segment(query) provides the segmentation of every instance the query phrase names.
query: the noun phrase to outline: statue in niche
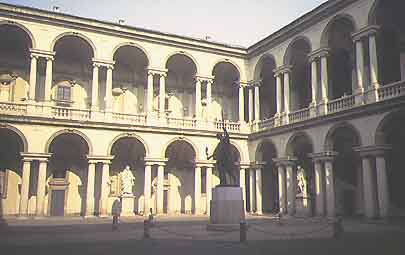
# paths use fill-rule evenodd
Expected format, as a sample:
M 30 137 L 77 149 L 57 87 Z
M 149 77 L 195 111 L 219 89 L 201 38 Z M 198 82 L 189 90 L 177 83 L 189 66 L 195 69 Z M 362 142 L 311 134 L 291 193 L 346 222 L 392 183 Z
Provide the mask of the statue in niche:
M 120 173 L 121 185 L 122 183 L 121 189 L 121 193 L 122 195 L 126 195 L 130 194 L 131 195 L 133 194 L 132 189 L 135 183 L 135 178 L 130 168 L 131 167 L 127 165 L 124 170 Z
M 297 169 L 297 187 L 298 185 L 297 195 L 305 197 L 306 195 L 307 183 L 305 177 L 305 170 L 300 166 L 298 166 Z

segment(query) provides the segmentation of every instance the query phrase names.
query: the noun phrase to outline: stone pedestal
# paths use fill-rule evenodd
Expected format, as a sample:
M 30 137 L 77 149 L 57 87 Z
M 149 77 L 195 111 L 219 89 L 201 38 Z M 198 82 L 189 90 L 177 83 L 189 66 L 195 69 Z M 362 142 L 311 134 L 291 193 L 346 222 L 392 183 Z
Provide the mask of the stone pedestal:
M 210 202 L 210 218 L 209 223 L 207 227 L 208 230 L 219 231 L 228 231 L 239 230 L 240 222 L 245 220 L 244 204 L 242 192 L 242 188 L 238 186 L 218 186 L 212 189 L 212 199 Z
M 126 195 L 122 195 L 121 201 L 122 207 L 121 212 L 121 216 L 135 216 L 134 209 L 134 204 L 135 198 L 134 196 L 129 194 L 124 194 Z
M 301 217 L 311 217 L 312 215 L 311 201 L 310 197 L 298 196 L 296 198 L 296 215 L 294 216 Z

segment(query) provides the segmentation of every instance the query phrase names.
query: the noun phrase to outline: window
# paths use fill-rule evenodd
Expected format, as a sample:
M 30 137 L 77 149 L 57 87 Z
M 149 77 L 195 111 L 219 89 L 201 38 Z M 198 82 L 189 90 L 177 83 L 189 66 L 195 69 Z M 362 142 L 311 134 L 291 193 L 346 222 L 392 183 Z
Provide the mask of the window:
M 71 87 L 67 86 L 58 86 L 57 93 L 57 100 L 64 101 L 70 101 L 71 99 Z

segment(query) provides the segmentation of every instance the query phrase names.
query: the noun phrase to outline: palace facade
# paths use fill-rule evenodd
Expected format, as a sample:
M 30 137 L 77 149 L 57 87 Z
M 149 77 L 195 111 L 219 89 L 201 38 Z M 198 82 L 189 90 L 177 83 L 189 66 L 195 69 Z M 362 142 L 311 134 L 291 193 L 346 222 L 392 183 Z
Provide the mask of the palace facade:
M 120 201 L 122 186 L 120 174 L 128 165 L 135 178 L 133 189 L 133 214 L 147 214 L 150 208 L 157 214 L 209 214 L 211 188 L 219 183 L 214 161 L 207 160 L 218 142 L 216 135 L 225 127 L 229 131 L 239 184 L 243 188 L 246 211 L 250 213 L 280 212 L 294 216 L 342 216 L 363 215 L 369 218 L 405 215 L 405 200 L 402 189 L 405 178 L 403 159 L 405 143 L 405 20 L 402 12 L 405 8 L 403 1 L 371 0 L 330 0 L 264 39 L 247 48 L 79 17 L 61 13 L 0 3 L 0 214 L 4 216 L 100 216 L 111 215 Z

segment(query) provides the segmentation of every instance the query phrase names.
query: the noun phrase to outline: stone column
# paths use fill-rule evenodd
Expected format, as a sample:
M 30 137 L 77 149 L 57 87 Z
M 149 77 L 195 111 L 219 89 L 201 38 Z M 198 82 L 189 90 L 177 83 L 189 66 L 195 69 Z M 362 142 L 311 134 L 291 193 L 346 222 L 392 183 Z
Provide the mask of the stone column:
M 278 177 L 279 197 L 279 207 L 280 213 L 285 214 L 287 211 L 287 207 L 286 188 L 286 173 L 283 165 L 279 164 L 278 165 Z
M 163 163 L 158 165 L 157 180 L 157 192 L 156 196 L 157 202 L 157 211 L 156 209 L 157 214 L 162 214 L 163 212 L 164 196 L 163 198 L 164 192 L 163 193 L 164 175 L 164 169 L 165 165 Z
M 197 78 L 196 80 L 195 89 L 195 115 L 197 119 L 201 119 L 202 110 L 201 109 L 202 106 L 201 101 L 201 84 L 202 80 Z
M 322 100 L 325 105 L 325 113 L 327 113 L 327 104 L 329 100 L 329 95 L 328 68 L 328 57 L 327 52 L 326 52 L 321 55 L 321 88 Z
M 148 162 L 147 161 L 145 166 L 144 183 L 144 215 L 148 215 L 151 207 L 151 202 L 150 204 L 151 196 L 151 174 L 152 164 Z
M 286 165 L 287 183 L 287 211 L 289 215 L 295 215 L 296 209 L 296 172 L 294 168 L 295 167 L 294 163 L 290 162 Z
M 245 178 L 246 172 L 246 168 L 241 166 L 240 169 L 239 174 L 239 184 L 242 189 L 243 201 L 244 207 L 245 213 L 246 211 L 246 182 Z
M 36 97 L 36 89 L 37 71 L 37 64 L 38 56 L 33 54 L 31 54 L 31 62 L 30 69 L 30 73 L 29 96 L 29 100 L 31 101 L 35 101 Z
M 212 79 L 208 79 L 207 81 L 206 88 L 206 98 L 207 102 L 206 103 L 207 115 L 207 119 L 210 119 L 211 113 L 212 94 Z
M 254 169 L 249 169 L 249 190 L 250 208 L 250 213 L 253 213 L 255 210 L 254 199 L 255 201 L 255 184 Z
M 334 180 L 333 161 L 332 163 L 333 158 L 327 158 L 324 163 L 325 171 L 326 192 L 326 198 L 327 216 L 330 217 L 335 217 L 336 214 L 335 209 L 335 193 Z
M 46 175 L 48 160 L 46 159 L 40 159 L 39 162 L 38 176 L 37 191 L 37 197 L 36 212 L 36 216 L 40 217 L 45 215 L 44 208 L 45 197 L 46 183 Z
M 106 82 L 105 101 L 105 105 L 106 111 L 111 112 L 112 110 L 112 85 L 113 77 L 112 79 L 113 71 L 113 65 L 109 65 L 108 67 L 107 65 Z
M 249 122 L 252 122 L 254 117 L 254 113 L 253 110 L 254 112 L 253 96 L 253 92 L 251 87 L 249 87 L 251 86 L 247 87 L 248 91 L 248 95 L 249 111 Z
M 364 51 L 363 44 L 361 40 L 361 37 L 357 37 L 353 40 L 355 40 L 356 58 L 356 66 L 357 84 L 358 92 L 361 93 L 365 92 L 364 91 Z
M 195 172 L 194 177 L 195 177 L 194 190 L 195 209 L 193 213 L 197 215 L 201 213 L 200 202 L 201 204 L 201 168 L 200 166 L 196 166 L 195 168 Z
M 153 80 L 154 74 L 152 71 L 148 71 L 147 82 L 147 96 L 146 100 L 147 104 L 147 108 L 146 108 L 148 113 L 154 112 L 153 111 L 153 107 L 154 91 L 154 87 L 153 83 L 154 79 Z
M 313 58 L 309 61 L 311 61 L 311 79 L 312 97 L 312 104 L 315 105 L 316 105 L 318 101 L 317 97 L 318 91 L 318 72 L 317 59 L 315 58 Z
M 98 108 L 98 96 L 99 78 L 99 65 L 95 63 L 93 63 L 93 71 L 92 86 L 91 105 L 91 109 L 93 110 L 97 110 Z
M 165 102 L 166 90 L 165 86 L 166 76 L 168 76 L 164 73 L 161 73 L 160 76 L 159 94 L 159 113 L 163 116 L 165 112 Z
M 286 70 L 284 73 L 284 110 L 287 116 L 288 117 L 286 119 L 288 124 L 289 120 L 288 115 L 290 112 L 290 70 Z
M 377 186 L 378 194 L 379 212 L 379 216 L 383 218 L 388 217 L 389 215 L 389 209 L 390 203 L 389 199 L 388 182 L 386 170 L 386 165 L 385 161 L 384 154 L 381 153 L 376 155 L 376 160 Z
M 321 160 L 314 160 L 315 180 L 315 191 L 316 215 L 320 216 L 324 216 L 325 214 L 325 197 L 324 182 L 325 184 L 324 176 L 323 165 Z
M 260 89 L 259 84 L 255 84 L 257 85 L 254 87 L 255 107 L 255 121 L 260 121 Z
M 86 208 L 85 215 L 86 217 L 93 216 L 94 216 L 94 196 L 95 176 L 95 170 L 97 161 L 89 160 L 88 167 L 87 187 L 86 198 Z
M 212 167 L 207 167 L 206 170 L 206 198 L 207 206 L 206 204 L 207 211 L 207 215 L 210 215 L 210 202 L 212 198 Z
M 372 165 L 371 158 L 367 155 L 360 155 L 362 156 L 363 178 L 363 186 L 364 204 L 365 214 L 367 218 L 375 218 L 376 216 L 376 203 L 375 190 Z
M 262 214 L 262 171 L 261 167 L 259 167 L 257 168 L 256 169 L 255 175 L 256 179 L 256 213 L 260 215 Z
M 239 86 L 239 122 L 243 122 L 245 121 L 244 114 L 245 116 L 245 112 L 244 91 L 244 87 L 241 83 Z
M 23 158 L 23 167 L 21 184 L 20 203 L 19 211 L 20 216 L 27 216 L 28 214 L 28 197 L 29 193 L 30 177 L 31 165 L 32 159 L 28 158 Z
M 280 116 L 282 111 L 282 78 L 280 73 L 276 75 L 276 85 L 277 103 L 277 115 Z
M 101 186 L 100 208 L 100 216 L 107 216 L 108 199 L 109 193 L 108 186 L 110 167 L 111 161 L 104 161 L 102 165 L 102 169 Z
M 51 95 L 52 83 L 53 77 L 52 79 L 53 65 L 53 57 L 49 56 L 45 59 L 47 60 L 46 65 L 46 71 L 44 95 L 44 100 L 49 103 L 51 100 Z

